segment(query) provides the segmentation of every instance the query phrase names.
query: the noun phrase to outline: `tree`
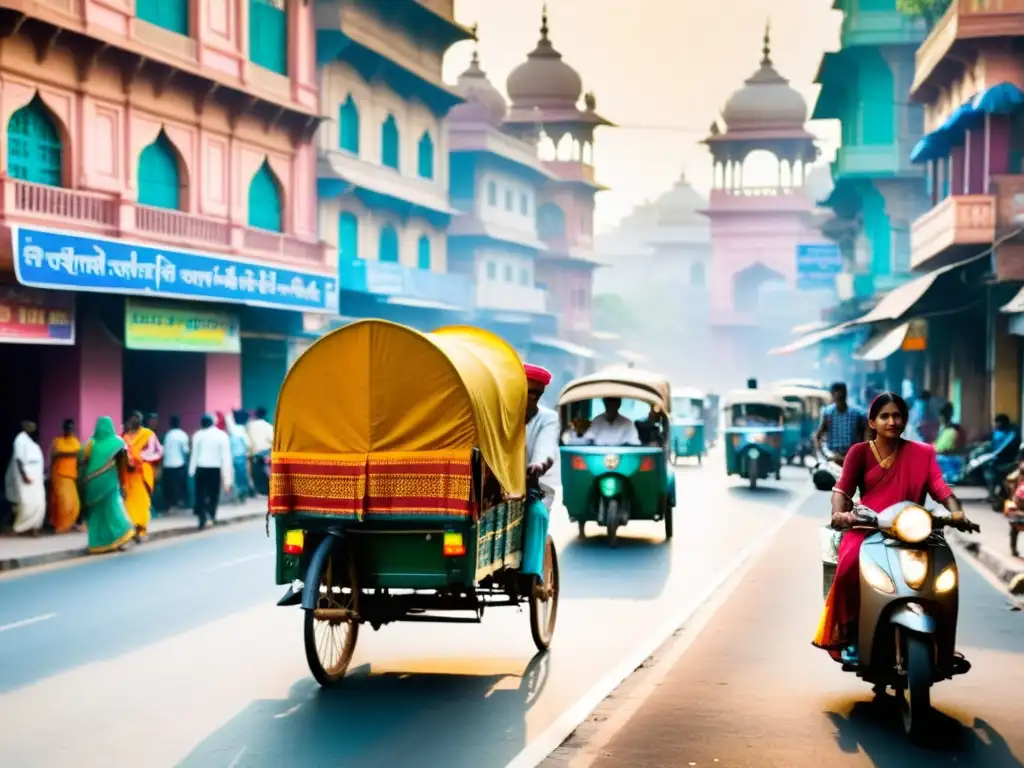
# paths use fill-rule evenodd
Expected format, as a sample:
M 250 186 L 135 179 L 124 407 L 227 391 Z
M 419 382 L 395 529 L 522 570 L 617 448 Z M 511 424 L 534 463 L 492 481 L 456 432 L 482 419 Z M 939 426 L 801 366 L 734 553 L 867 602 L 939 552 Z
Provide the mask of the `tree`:
M 906 15 L 924 19 L 930 29 L 942 17 L 951 4 L 952 0 L 897 0 L 897 9 Z

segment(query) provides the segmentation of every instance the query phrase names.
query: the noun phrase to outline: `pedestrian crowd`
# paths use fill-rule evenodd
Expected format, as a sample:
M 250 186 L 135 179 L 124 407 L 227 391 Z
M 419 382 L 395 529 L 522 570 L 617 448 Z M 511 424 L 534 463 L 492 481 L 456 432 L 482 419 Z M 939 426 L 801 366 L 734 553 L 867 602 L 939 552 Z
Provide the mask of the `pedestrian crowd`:
M 87 530 L 89 552 L 100 553 L 126 548 L 131 542 L 145 543 L 152 515 L 191 507 L 201 529 L 216 522 L 217 509 L 222 500 L 238 502 L 269 492 L 269 467 L 274 431 L 262 406 L 252 414 L 239 410 L 203 415 L 198 430 L 190 437 L 181 427 L 179 416 L 171 416 L 163 442 L 158 438 L 158 414 L 131 413 L 118 432 L 112 417 L 99 417 L 91 438 L 81 442 L 73 419 L 64 421 L 61 435 L 51 442 L 48 465 L 37 437 L 37 425 L 31 421 L 22 422 L 5 476 L 5 493 L 14 513 L 11 535 L 39 536 L 47 526 L 57 534 Z

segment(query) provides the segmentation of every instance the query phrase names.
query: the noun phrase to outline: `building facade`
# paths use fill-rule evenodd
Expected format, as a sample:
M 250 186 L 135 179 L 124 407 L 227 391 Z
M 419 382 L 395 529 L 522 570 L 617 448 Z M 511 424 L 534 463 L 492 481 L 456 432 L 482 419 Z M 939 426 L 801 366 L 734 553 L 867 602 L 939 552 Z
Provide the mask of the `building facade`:
M 462 99 L 442 81 L 442 59 L 449 46 L 474 34 L 454 20 L 453 0 L 395 0 L 385 3 L 362 0 L 322 0 L 317 3 L 316 49 L 321 81 L 320 107 L 330 118 L 319 134 L 318 158 L 319 226 L 323 238 L 337 250 L 342 314 L 348 317 L 381 316 L 425 329 L 469 318 L 475 298 L 472 277 L 448 271 L 447 229 L 455 212 L 449 202 L 449 150 L 445 116 Z
M 39 421 L 43 445 L 58 433 L 62 419 L 74 418 L 88 435 L 99 416 L 109 415 L 119 422 L 130 409 L 181 415 L 185 428 L 195 428 L 202 412 L 272 404 L 273 387 L 263 387 L 277 360 L 277 385 L 284 374 L 287 338 L 301 331 L 303 314 L 337 312 L 336 268 L 316 232 L 313 135 L 320 121 L 313 51 L 314 11 L 310 4 L 260 0 L 233 0 L 208 7 L 182 1 L 83 0 L 77 3 L 11 2 L 1 11 L 0 70 L 4 84 L 0 102 L 6 138 L 0 151 L 1 225 L 6 234 L 0 257 L 0 362 L 15 390 L 7 395 L 0 432 L 10 437 L 23 417 Z

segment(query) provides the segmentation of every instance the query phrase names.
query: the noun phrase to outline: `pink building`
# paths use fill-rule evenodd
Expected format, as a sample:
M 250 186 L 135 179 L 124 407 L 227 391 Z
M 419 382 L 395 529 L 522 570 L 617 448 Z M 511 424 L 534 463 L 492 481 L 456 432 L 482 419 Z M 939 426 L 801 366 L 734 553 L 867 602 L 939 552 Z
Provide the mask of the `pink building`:
M 158 412 L 163 419 L 176 412 L 190 431 L 203 411 L 265 405 L 271 408 L 286 367 L 288 338 L 301 335 L 303 312 L 337 312 L 336 264 L 317 234 L 314 133 L 319 123 L 313 3 L 278 0 L 77 0 L 11 0 L 0 13 L 6 33 L 0 45 L 0 115 L 6 132 L 0 153 L 0 224 L 5 231 L 0 252 L 0 366 L 14 387 L 0 406 L 0 463 L 20 418 L 39 420 L 44 446 L 68 416 L 88 435 L 99 415 L 121 419 L 129 409 Z
M 796 255 L 798 246 L 828 242 L 812 225 L 811 213 L 817 204 L 804 186 L 810 164 L 819 157 L 813 136 L 806 130 L 807 106 L 802 96 L 774 69 L 770 55 L 770 40 L 766 30 L 761 67 L 728 100 L 722 112 L 723 132 L 716 121 L 706 142 L 714 160 L 714 183 L 706 213 L 711 222 L 710 314 L 719 356 L 713 389 L 741 388 L 749 376 L 782 378 L 793 365 L 793 360 L 767 357 L 766 351 L 790 338 L 792 326 L 808 315 L 813 319 L 816 302 L 797 292 Z M 772 168 L 771 178 L 744 179 L 744 170 L 763 170 Z

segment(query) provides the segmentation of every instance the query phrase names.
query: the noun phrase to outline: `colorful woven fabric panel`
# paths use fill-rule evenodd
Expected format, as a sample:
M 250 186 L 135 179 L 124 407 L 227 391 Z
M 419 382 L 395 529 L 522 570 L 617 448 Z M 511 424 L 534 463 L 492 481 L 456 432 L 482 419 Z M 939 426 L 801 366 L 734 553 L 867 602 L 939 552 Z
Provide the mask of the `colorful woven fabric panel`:
M 273 456 L 269 508 L 273 515 L 301 512 L 363 519 L 366 515 L 395 516 L 436 515 L 464 517 L 471 514 L 471 467 L 470 452 L 383 453 L 342 455 L 330 454 L 319 455 L 278 453 Z
M 367 488 L 366 511 L 367 515 L 436 515 L 465 517 L 471 515 L 471 465 L 470 452 L 378 453 L 370 454 L 367 461 Z

